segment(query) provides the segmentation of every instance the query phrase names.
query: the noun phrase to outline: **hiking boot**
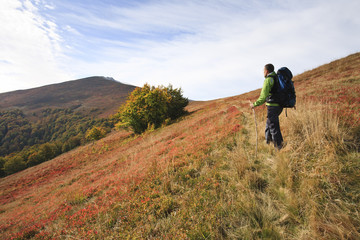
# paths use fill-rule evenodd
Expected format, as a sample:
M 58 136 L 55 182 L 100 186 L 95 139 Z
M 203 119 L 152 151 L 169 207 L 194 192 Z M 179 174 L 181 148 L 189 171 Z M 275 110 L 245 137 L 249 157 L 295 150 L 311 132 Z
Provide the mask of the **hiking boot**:
M 279 146 L 275 146 L 279 151 L 284 148 L 287 144 L 286 142 L 282 142 Z

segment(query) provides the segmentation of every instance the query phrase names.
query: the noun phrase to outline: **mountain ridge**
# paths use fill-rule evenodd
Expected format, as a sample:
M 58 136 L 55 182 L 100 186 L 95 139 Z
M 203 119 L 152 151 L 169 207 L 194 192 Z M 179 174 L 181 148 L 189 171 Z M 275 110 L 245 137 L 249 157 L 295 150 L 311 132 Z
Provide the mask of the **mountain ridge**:
M 121 104 L 125 102 L 128 95 L 131 91 L 135 89 L 135 86 L 124 84 L 112 79 L 104 77 L 94 76 L 85 78 L 58 83 L 25 90 L 19 90 L 0 94 L 0 110 L 4 110 L 17 108 L 22 110 L 29 115 L 40 111 L 46 108 L 70 108 L 77 109 L 77 111 L 84 111 L 88 114 L 104 117 L 108 116 L 116 111 Z

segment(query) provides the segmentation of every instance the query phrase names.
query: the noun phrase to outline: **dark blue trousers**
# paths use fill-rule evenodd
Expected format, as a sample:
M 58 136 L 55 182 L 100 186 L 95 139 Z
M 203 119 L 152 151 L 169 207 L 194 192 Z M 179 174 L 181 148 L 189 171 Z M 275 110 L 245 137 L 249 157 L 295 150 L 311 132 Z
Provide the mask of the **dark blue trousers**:
M 280 149 L 281 149 L 283 142 L 283 138 L 280 129 L 279 116 L 283 110 L 283 108 L 278 106 L 267 106 L 267 118 L 265 132 L 265 138 L 267 143 L 270 144 L 270 142 L 273 142 L 274 146 Z

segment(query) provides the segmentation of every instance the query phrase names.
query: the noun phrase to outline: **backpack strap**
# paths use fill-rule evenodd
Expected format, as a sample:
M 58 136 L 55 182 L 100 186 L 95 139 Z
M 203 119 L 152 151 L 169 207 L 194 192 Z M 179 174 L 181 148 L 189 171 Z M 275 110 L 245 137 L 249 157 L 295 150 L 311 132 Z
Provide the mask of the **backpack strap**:
M 270 93 L 272 93 L 272 94 L 276 92 L 277 89 L 279 84 L 277 75 L 273 76 L 275 75 L 268 75 L 270 76 L 266 76 L 272 78 L 274 81 L 274 83 L 271 89 L 270 88 Z

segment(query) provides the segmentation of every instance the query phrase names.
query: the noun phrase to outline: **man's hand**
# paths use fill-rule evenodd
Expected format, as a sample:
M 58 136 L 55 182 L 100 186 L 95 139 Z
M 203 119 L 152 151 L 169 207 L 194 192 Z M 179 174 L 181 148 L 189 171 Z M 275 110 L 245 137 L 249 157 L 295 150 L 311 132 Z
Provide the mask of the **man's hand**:
M 253 109 L 255 108 L 254 104 L 249 100 L 250 108 Z

